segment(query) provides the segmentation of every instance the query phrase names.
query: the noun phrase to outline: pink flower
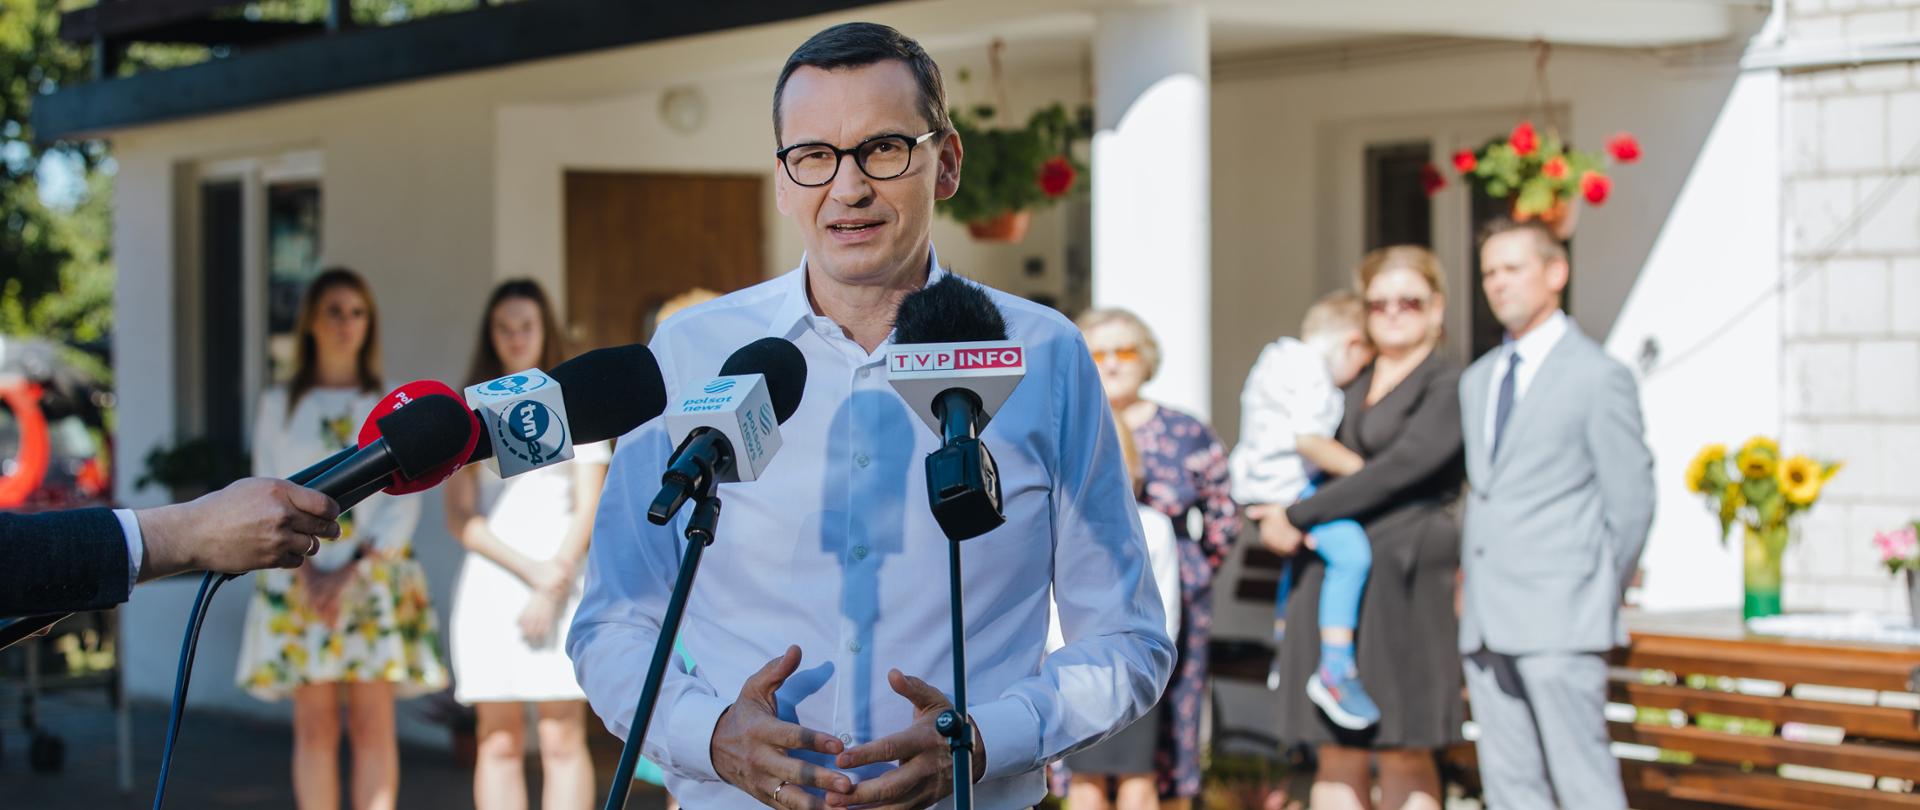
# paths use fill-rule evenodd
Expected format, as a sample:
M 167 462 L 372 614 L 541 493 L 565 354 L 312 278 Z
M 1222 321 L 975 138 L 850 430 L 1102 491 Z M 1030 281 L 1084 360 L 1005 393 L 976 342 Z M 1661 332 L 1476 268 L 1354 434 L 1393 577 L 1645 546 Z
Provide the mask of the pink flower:
M 1549 179 L 1558 180 L 1564 179 L 1567 175 L 1569 168 L 1567 161 L 1562 157 L 1556 155 L 1545 162 L 1542 168 L 1542 174 Z
M 1912 559 L 1920 548 L 1920 538 L 1916 538 L 1916 528 L 1910 524 L 1899 529 L 1879 532 L 1874 535 L 1873 542 L 1879 552 L 1883 563 Z
M 1455 170 L 1463 174 L 1472 172 L 1477 166 L 1477 158 L 1474 152 L 1463 148 L 1454 154 L 1452 160 Z

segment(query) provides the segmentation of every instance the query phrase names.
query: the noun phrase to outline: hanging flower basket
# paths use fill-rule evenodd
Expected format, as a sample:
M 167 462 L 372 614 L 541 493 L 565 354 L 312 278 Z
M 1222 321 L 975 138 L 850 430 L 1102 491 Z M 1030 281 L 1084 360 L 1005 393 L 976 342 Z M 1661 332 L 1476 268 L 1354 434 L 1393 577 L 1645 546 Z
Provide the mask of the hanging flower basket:
M 1461 150 L 1452 157 L 1453 168 L 1476 190 L 1508 204 L 1511 217 L 1518 222 L 1539 220 L 1564 241 L 1573 235 L 1581 202 L 1597 207 L 1603 205 L 1612 192 L 1612 178 L 1602 169 L 1639 160 L 1640 144 L 1629 133 L 1619 133 L 1608 141 L 1605 156 L 1572 149 L 1551 128 L 1542 134 L 1530 121 L 1522 121 L 1505 137 L 1493 140 L 1478 150 Z M 1423 182 L 1430 196 L 1446 185 L 1434 168 Z
M 1017 243 L 1023 241 L 1029 227 L 1031 219 L 1031 211 L 1006 211 L 987 219 L 966 223 L 970 235 L 977 241 L 990 242 Z

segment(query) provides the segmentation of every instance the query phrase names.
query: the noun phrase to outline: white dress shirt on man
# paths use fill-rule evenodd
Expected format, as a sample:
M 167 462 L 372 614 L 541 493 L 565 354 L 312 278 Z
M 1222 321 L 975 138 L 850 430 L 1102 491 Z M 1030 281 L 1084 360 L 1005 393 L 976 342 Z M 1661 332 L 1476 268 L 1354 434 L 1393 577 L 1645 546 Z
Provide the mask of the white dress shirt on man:
M 1519 339 L 1508 338 L 1492 371 L 1488 403 L 1498 403 L 1499 387 L 1513 361 L 1514 354 L 1519 354 L 1521 364 L 1514 374 L 1515 380 L 1513 402 L 1514 408 L 1522 400 L 1544 361 L 1569 328 L 1570 320 L 1563 310 L 1555 310 L 1544 323 Z M 1484 423 L 1487 437 L 1496 435 L 1496 408 L 1488 407 Z
M 947 542 L 928 510 L 923 460 L 939 441 L 886 382 L 886 342 L 870 354 L 809 304 L 804 258 L 798 270 L 681 313 L 663 324 L 653 342 L 671 398 L 714 373 L 733 350 L 765 335 L 792 339 L 808 361 L 806 396 L 781 430 L 783 447 L 758 481 L 724 486 L 716 542 L 706 551 L 679 636 L 694 670 L 675 669 L 665 681 L 643 753 L 667 771 L 668 787 L 685 806 L 707 810 L 759 805 L 719 779 L 709 756 L 712 731 L 746 679 L 794 643 L 804 659 L 776 696 L 782 717 L 857 745 L 903 730 L 911 724 L 912 706 L 888 687 L 887 670 L 898 668 L 952 694 Z M 1087 348 L 1070 322 L 1046 307 L 989 290 L 1027 354 L 1027 375 L 982 435 L 999 464 L 1008 523 L 962 545 L 970 709 L 984 743 L 987 770 L 974 795 L 979 809 L 1028 807 L 1043 798 L 1041 765 L 1101 739 L 1141 715 L 1159 699 L 1174 658 L 1111 415 Z M 673 445 L 658 418 L 620 440 L 596 521 L 584 593 L 567 646 L 592 708 L 618 736 L 626 736 L 684 549 L 685 510 L 669 527 L 655 527 L 644 518 Z M 1067 647 L 1046 656 L 1050 594 L 1057 603 Z M 895 766 L 891 762 L 852 771 L 855 780 L 872 778 Z M 832 758 L 802 752 L 796 755 L 827 768 Z M 929 284 L 944 275 L 931 255 Z

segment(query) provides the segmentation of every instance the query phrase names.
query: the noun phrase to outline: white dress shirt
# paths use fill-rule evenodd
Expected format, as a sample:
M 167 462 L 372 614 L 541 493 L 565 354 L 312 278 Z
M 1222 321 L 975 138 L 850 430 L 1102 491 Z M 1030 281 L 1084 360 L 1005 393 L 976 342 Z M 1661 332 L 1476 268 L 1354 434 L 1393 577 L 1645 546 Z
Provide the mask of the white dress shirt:
M 663 323 L 653 342 L 670 397 L 713 375 L 733 349 L 766 335 L 792 339 L 808 361 L 806 395 L 781 430 L 783 447 L 758 481 L 723 486 L 717 541 L 707 550 L 678 636 L 695 669 L 675 668 L 664 683 L 643 753 L 666 771 L 668 788 L 685 806 L 703 810 L 756 807 L 759 802 L 718 779 L 709 755 L 714 725 L 748 678 L 795 643 L 804 659 L 776 696 L 782 717 L 857 745 L 904 730 L 912 722 L 912 706 L 888 687 L 887 670 L 896 667 L 952 694 L 947 542 L 928 510 L 923 460 L 940 442 L 886 381 L 886 346 L 867 352 L 809 304 L 804 258 L 800 267 L 776 279 L 690 309 Z M 1155 704 L 1171 672 L 1173 653 L 1109 407 L 1087 348 L 1070 322 L 1048 308 L 989 289 L 1026 354 L 1027 374 L 982 435 L 1000 466 L 1007 525 L 962 544 L 970 709 L 984 743 L 986 771 L 974 794 L 978 808 L 1026 808 L 1042 800 L 1041 765 L 1104 738 Z M 616 736 L 626 736 L 682 556 L 687 508 L 669 527 L 655 527 L 644 518 L 673 444 L 657 418 L 622 438 L 609 472 L 592 539 L 585 591 L 566 645 L 591 706 Z M 1058 602 L 1066 648 L 1046 656 L 1050 596 Z M 853 770 L 856 781 L 884 774 L 894 762 Z M 801 752 L 796 756 L 832 768 L 832 758 Z M 933 259 L 928 283 L 944 275 Z
M 112 510 L 123 531 L 123 536 L 128 546 L 129 594 L 138 581 L 138 576 L 144 561 L 144 546 L 143 537 L 134 510 L 121 508 Z
M 1513 406 L 1517 408 L 1544 361 L 1569 328 L 1569 318 L 1562 310 L 1556 310 L 1544 323 L 1518 339 L 1509 336 L 1501 348 L 1502 353 L 1491 374 L 1487 411 L 1483 421 L 1489 443 L 1495 434 L 1495 425 L 1498 406 L 1500 385 L 1512 363 L 1513 356 L 1517 353 L 1522 361 L 1515 374 Z
M 1284 337 L 1265 347 L 1246 379 L 1241 396 L 1242 422 L 1240 439 L 1230 454 L 1231 497 L 1240 504 L 1291 504 L 1298 499 L 1312 475 L 1318 472 L 1298 453 L 1298 435 L 1333 436 L 1344 414 L 1344 392 L 1333 382 L 1324 354 L 1296 338 Z

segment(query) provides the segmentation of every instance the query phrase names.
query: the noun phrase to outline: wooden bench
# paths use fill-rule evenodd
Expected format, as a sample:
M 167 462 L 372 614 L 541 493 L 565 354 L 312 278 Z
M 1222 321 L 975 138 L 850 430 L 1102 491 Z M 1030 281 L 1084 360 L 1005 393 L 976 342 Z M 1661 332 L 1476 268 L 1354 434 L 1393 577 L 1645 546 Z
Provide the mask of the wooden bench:
M 1632 806 L 1644 810 L 1737 807 L 1782 810 L 1801 808 L 1920 808 L 1920 699 L 1920 647 L 1768 637 L 1747 632 L 1735 610 L 1665 615 L 1630 612 L 1631 646 L 1614 652 L 1610 700 L 1635 708 L 1634 718 L 1610 723 Z M 1271 644 L 1225 639 L 1215 644 L 1210 659 L 1217 678 L 1264 682 L 1272 653 Z M 1234 585 L 1232 598 L 1271 604 L 1284 560 L 1254 546 L 1245 552 L 1243 577 Z M 1467 744 L 1447 751 L 1444 759 L 1471 789 L 1478 781 L 1473 747 Z M 1257 730 L 1236 730 L 1223 720 L 1221 728 L 1251 737 Z

